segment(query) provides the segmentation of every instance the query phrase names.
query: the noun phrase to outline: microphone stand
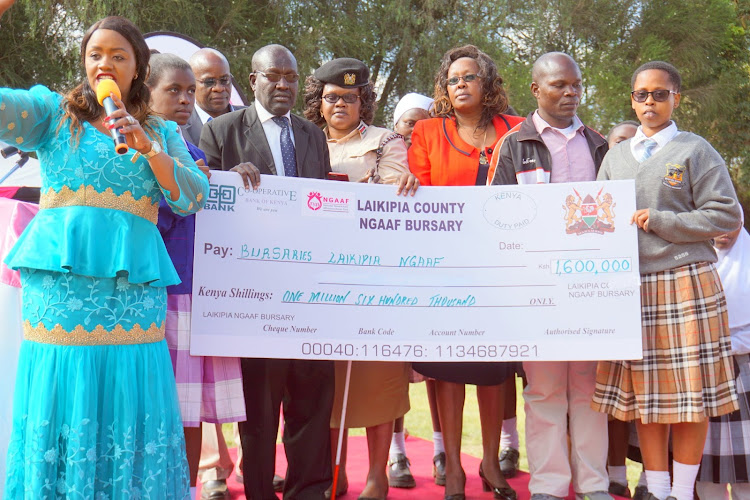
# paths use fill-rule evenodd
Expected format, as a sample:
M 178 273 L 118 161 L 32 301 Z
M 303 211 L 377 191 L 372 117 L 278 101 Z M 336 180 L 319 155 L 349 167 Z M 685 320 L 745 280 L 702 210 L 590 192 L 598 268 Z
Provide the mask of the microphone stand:
M 29 158 L 29 154 L 18 149 L 12 146 L 8 146 L 0 150 L 0 154 L 3 158 L 7 158 L 14 155 L 14 154 L 18 154 L 19 158 L 16 162 L 14 166 L 0 179 L 0 185 L 17 170 L 22 167 L 27 163 Z

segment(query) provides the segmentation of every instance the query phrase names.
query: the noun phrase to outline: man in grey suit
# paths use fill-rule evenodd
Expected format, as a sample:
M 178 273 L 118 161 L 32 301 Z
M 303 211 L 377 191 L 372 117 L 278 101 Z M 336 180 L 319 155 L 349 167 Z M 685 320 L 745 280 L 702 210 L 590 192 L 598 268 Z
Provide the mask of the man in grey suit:
M 191 57 L 189 63 L 196 78 L 196 105 L 189 121 L 182 129 L 183 133 L 190 143 L 198 145 L 203 124 L 221 115 L 243 108 L 245 106 L 233 106 L 230 102 L 232 87 L 232 77 L 229 63 L 225 56 L 217 50 L 212 48 L 202 48 L 194 53 Z
M 280 406 L 283 401 L 285 423 L 283 436 L 288 465 L 284 489 L 284 499 L 307 500 L 321 500 L 332 479 L 329 427 L 334 385 L 333 361 L 246 358 L 241 361 L 248 421 L 239 423 L 243 457 L 243 477 L 246 497 L 256 500 L 276 500 L 273 488 L 275 448 Z M 296 99 L 299 79 L 296 60 L 288 49 L 280 45 L 267 45 L 253 55 L 250 84 L 255 95 L 255 102 L 246 109 L 222 115 L 204 124 L 200 144 L 211 168 L 236 171 L 242 175 L 247 188 L 257 188 L 261 182 L 260 174 L 317 178 L 323 179 L 330 170 L 329 153 L 324 133 L 311 122 L 290 113 Z

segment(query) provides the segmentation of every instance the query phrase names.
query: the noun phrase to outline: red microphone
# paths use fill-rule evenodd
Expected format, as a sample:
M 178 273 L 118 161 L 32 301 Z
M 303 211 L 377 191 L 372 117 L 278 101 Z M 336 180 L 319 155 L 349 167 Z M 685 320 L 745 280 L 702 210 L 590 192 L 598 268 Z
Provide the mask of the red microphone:
M 96 92 L 98 103 L 104 107 L 107 116 L 109 116 L 118 109 L 113 100 L 110 94 L 114 94 L 119 99 L 121 99 L 121 92 L 115 81 L 110 79 L 103 79 L 99 81 Z M 110 132 L 114 142 L 115 150 L 118 154 L 125 154 L 129 149 L 125 136 L 113 127 Z M 111 119 L 106 124 L 113 124 L 117 119 Z

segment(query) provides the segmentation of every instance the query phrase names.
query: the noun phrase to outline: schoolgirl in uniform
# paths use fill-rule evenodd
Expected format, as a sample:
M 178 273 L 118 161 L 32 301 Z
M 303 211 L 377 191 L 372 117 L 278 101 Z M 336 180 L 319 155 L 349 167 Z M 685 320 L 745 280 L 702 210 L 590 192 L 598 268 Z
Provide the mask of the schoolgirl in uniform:
M 708 418 L 726 414 L 738 409 L 725 296 L 714 264 L 717 259 L 711 240 L 740 226 L 740 210 L 725 162 L 703 137 L 679 130 L 670 115 L 680 104 L 681 76 L 671 64 L 655 60 L 640 66 L 632 76 L 631 102 L 640 122 L 636 135 L 612 148 L 604 159 L 598 175 L 599 180 L 636 179 L 636 209 L 630 220 L 640 228 L 638 236 L 641 282 L 643 360 L 607 361 L 599 363 L 593 408 L 625 421 L 636 420 L 649 491 L 649 499 L 691 500 L 708 427 Z M 671 429 L 673 437 L 673 480 L 670 485 L 667 441 Z

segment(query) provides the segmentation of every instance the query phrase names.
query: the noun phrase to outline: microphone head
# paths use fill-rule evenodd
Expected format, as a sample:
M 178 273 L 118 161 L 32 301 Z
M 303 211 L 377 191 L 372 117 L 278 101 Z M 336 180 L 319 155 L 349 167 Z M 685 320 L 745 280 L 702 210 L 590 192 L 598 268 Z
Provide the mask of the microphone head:
M 119 99 L 121 97 L 120 89 L 114 80 L 108 79 L 103 79 L 99 81 L 96 91 L 97 99 L 100 105 L 102 105 L 105 98 L 109 97 L 112 92 Z
M 7 146 L 1 150 L 0 151 L 0 155 L 4 158 L 6 159 L 16 154 L 20 154 L 20 151 L 15 147 L 11 146 Z

